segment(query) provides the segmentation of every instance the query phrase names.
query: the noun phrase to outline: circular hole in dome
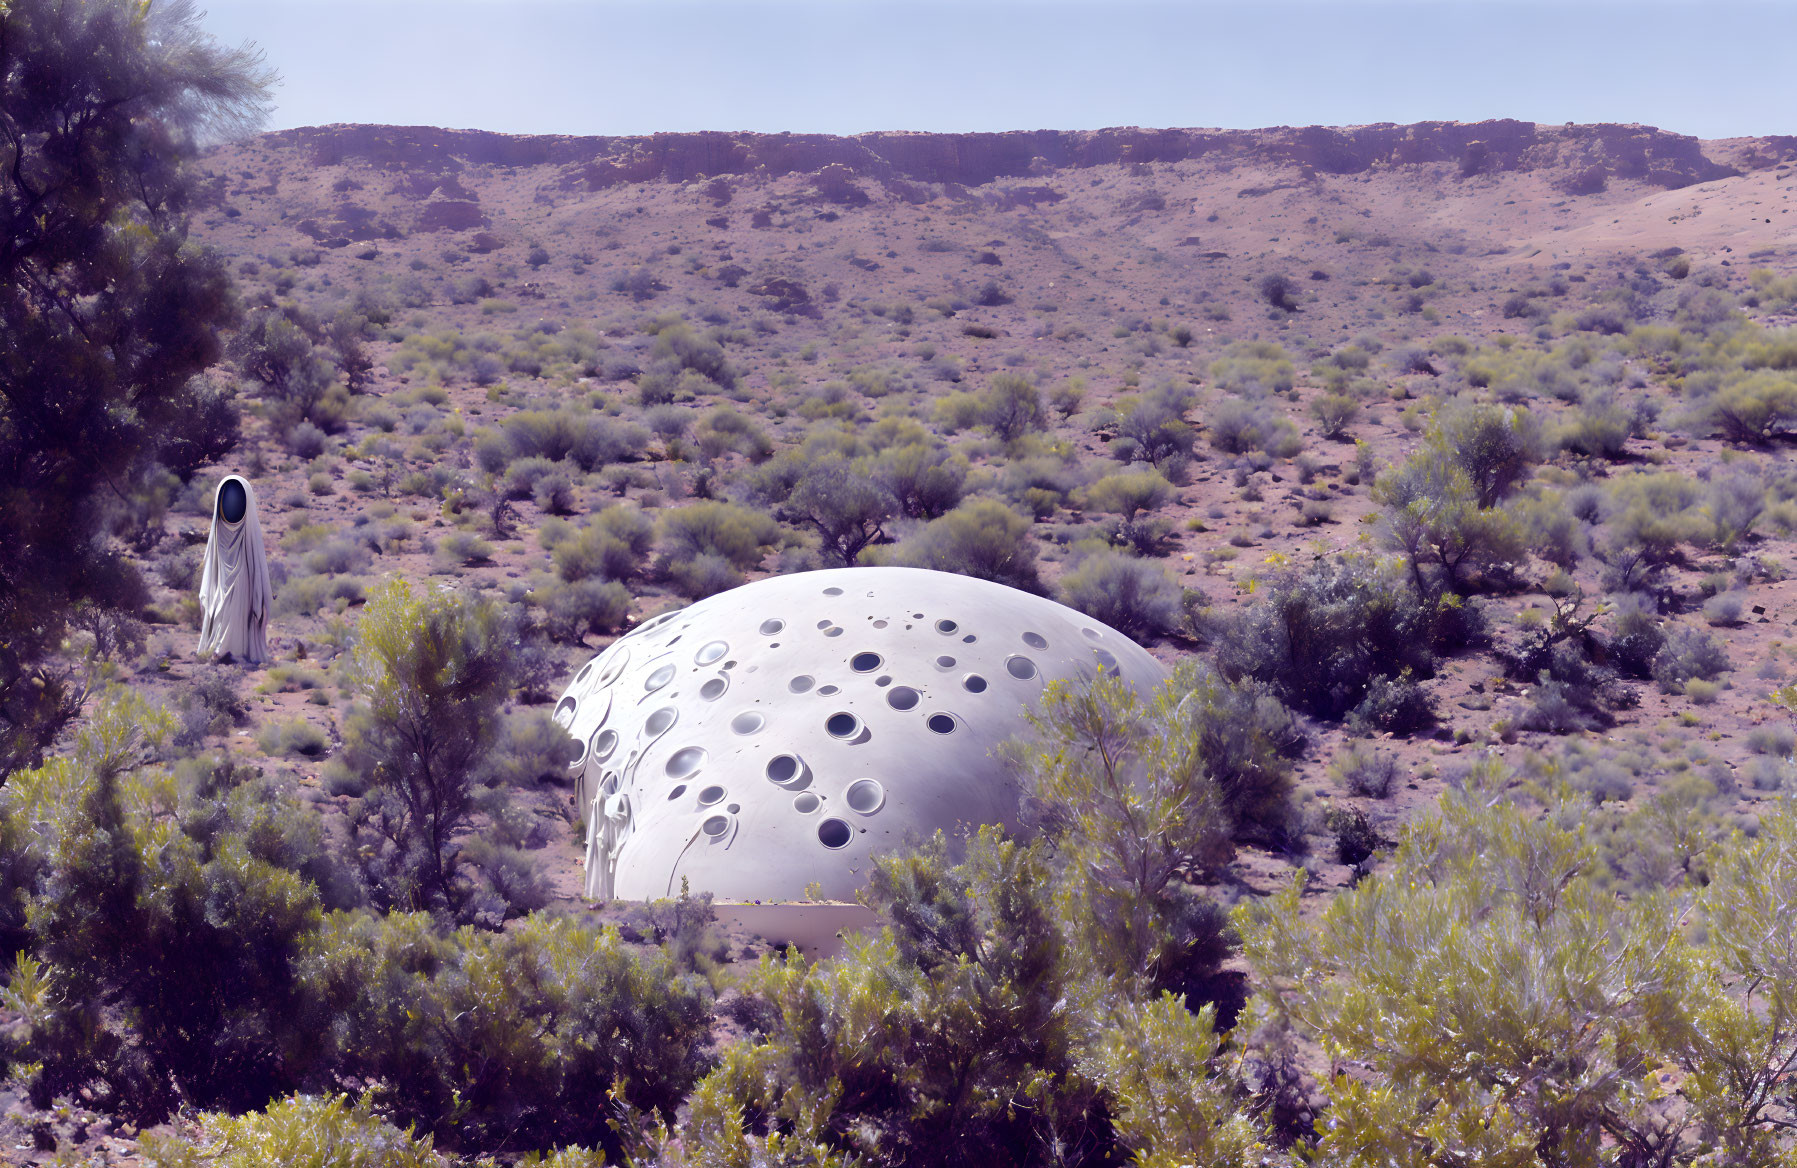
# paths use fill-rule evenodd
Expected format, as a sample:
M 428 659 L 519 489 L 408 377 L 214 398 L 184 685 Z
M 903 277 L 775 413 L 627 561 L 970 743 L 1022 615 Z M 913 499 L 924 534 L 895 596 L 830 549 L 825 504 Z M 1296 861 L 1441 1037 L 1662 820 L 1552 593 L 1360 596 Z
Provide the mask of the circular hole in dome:
M 572 723 L 578 706 L 577 700 L 569 696 L 561 699 L 557 705 L 552 716 L 555 721 L 566 730 Z
M 843 588 L 832 586 L 824 589 L 823 594 L 827 596 L 839 596 L 843 594 Z
M 888 627 L 889 622 L 883 620 L 874 620 L 872 623 L 872 627 L 876 629 L 883 629 Z
M 845 793 L 845 801 L 850 809 L 862 814 L 871 814 L 879 810 L 884 800 L 884 790 L 879 782 L 870 778 L 861 778 L 850 784 Z
M 947 655 L 940 655 L 935 660 L 935 665 L 940 669 L 952 669 L 957 663 L 956 657 Z
M 888 675 L 883 675 L 875 679 L 875 683 L 877 687 L 885 687 L 891 684 L 892 678 Z
M 817 811 L 821 804 L 819 796 L 814 793 L 807 792 L 794 797 L 793 806 L 796 811 L 802 814 L 807 814 Z
M 941 619 L 936 622 L 935 626 L 937 631 L 945 635 L 953 634 L 959 627 L 956 621 L 946 619 Z
M 701 647 L 694 656 L 695 663 L 701 665 L 708 665 L 723 658 L 728 651 L 728 643 L 721 641 L 712 641 Z
M 850 665 L 852 670 L 859 673 L 867 673 L 878 669 L 884 661 L 878 653 L 870 652 L 861 652 L 851 658 Z
M 977 636 L 973 634 L 967 634 L 962 639 L 963 643 L 971 644 L 977 641 Z
M 607 684 L 615 680 L 621 673 L 630 660 L 630 654 L 628 649 L 615 647 L 601 657 L 610 657 L 599 677 L 600 683 Z
M 674 725 L 678 718 L 678 712 L 674 707 L 669 706 L 658 709 L 649 715 L 644 724 L 645 731 L 651 736 L 658 736 Z
M 785 627 L 784 621 L 778 618 L 769 618 L 759 626 L 759 630 L 762 635 L 769 636 L 778 635 Z
M 844 631 L 840 626 L 832 626 L 824 631 L 825 637 L 834 637 L 842 635 Z
M 969 692 L 978 693 L 984 692 L 987 688 L 988 684 L 985 678 L 978 674 L 969 674 L 964 678 L 963 685 Z
M 731 728 L 734 733 L 741 735 L 751 735 L 761 730 L 766 722 L 765 716 L 758 712 L 751 711 L 739 714 L 731 721 Z
M 818 838 L 825 847 L 835 850 L 845 847 L 852 838 L 852 829 L 843 820 L 832 817 L 821 821 L 818 828 Z
M 930 715 L 926 723 L 928 727 L 932 732 L 945 735 L 953 732 L 956 728 L 956 722 L 952 715 L 941 713 Z
M 855 737 L 861 727 L 859 721 L 852 713 L 838 712 L 830 716 L 826 721 L 826 731 L 833 737 L 840 739 L 849 739 Z
M 675 677 L 677 670 L 673 664 L 665 664 L 651 673 L 645 682 L 645 691 L 654 692 L 666 686 Z
M 670 802 L 677 799 L 687 791 L 686 784 L 677 784 L 670 792 L 667 798 Z
M 1095 641 L 1101 639 L 1101 634 L 1096 630 L 1088 627 L 1082 629 L 1082 634 L 1088 638 Z
M 592 671 L 594 665 L 594 661 L 589 661 L 589 663 L 580 670 L 575 680 L 576 684 L 584 683 Z
M 1005 663 L 1006 670 L 1013 677 L 1020 680 L 1028 680 L 1034 678 L 1037 674 L 1036 664 L 1030 658 L 1020 655 L 1015 655 L 1008 658 Z
M 584 762 L 588 749 L 588 743 L 582 740 L 569 738 L 565 742 L 564 759 L 566 764 L 570 769 L 578 767 Z
M 595 758 L 602 761 L 610 757 L 615 750 L 620 737 L 614 729 L 605 729 L 596 734 L 592 740 L 592 750 Z
M 818 688 L 817 693 L 821 696 L 828 696 L 833 695 L 839 692 L 839 687 L 832 685 L 825 685 Z
M 729 814 L 734 815 L 740 813 L 741 808 L 740 804 L 732 802 L 726 806 L 726 810 Z
M 766 764 L 765 773 L 770 780 L 778 784 L 785 784 L 798 777 L 802 769 L 802 764 L 796 756 L 789 754 L 783 754 L 775 757 Z
M 830 619 L 819 620 L 816 627 L 821 630 L 825 630 L 831 627 L 833 623 Z
M 1093 652 L 1101 666 L 1108 672 L 1117 672 L 1119 667 L 1116 657 L 1108 651 L 1101 649 L 1097 649 Z
M 729 687 L 728 679 L 720 676 L 708 680 L 700 687 L 699 694 L 702 699 L 708 701 L 714 701 L 721 697 Z
M 620 776 L 615 772 L 607 772 L 601 784 L 601 792 L 608 796 L 616 793 L 620 782 Z
M 699 793 L 698 801 L 701 806 L 710 806 L 720 802 L 725 798 L 727 793 L 724 787 L 717 785 L 712 785 L 703 788 Z
M 1046 638 L 1033 631 L 1027 631 L 1022 634 L 1022 640 L 1028 645 L 1039 650 L 1046 650 L 1049 644 Z
M 703 821 L 701 828 L 705 835 L 711 838 L 719 838 L 727 832 L 729 825 L 729 816 L 720 814 L 711 816 Z
M 702 747 L 688 746 L 676 751 L 668 760 L 664 769 L 670 777 L 682 778 L 691 774 L 702 766 L 707 757 L 707 753 Z
M 886 699 L 889 705 L 895 710 L 906 711 L 913 709 L 919 704 L 921 697 L 920 692 L 908 686 L 896 686 L 887 694 Z
M 789 681 L 789 691 L 796 694 L 808 692 L 814 686 L 814 679 L 809 675 L 799 675 Z

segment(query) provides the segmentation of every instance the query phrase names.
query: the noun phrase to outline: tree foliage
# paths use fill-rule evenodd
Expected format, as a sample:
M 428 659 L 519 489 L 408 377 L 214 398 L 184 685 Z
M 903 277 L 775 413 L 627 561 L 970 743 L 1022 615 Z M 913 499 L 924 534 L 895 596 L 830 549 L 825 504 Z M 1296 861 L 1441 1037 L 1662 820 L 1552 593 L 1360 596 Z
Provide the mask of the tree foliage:
M 79 706 L 84 687 L 50 662 L 76 605 L 131 609 L 143 600 L 134 572 L 102 539 L 106 509 L 162 459 L 187 469 L 216 454 L 225 403 L 198 376 L 220 357 L 218 331 L 235 317 L 227 276 L 218 258 L 187 240 L 185 217 L 195 192 L 187 164 L 204 136 L 244 128 L 259 120 L 269 77 L 252 51 L 222 49 L 201 33 L 191 3 L 138 4 L 130 0 L 18 0 L 0 8 L 0 777 L 30 763 Z

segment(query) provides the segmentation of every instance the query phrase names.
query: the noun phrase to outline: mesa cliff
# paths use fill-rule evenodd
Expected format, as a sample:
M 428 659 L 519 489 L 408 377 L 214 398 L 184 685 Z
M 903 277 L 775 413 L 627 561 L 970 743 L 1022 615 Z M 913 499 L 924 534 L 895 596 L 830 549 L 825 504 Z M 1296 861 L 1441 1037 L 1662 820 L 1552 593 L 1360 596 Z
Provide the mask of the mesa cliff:
M 840 167 L 845 175 L 881 181 L 979 186 L 999 180 L 1112 164 L 1179 162 L 1208 156 L 1341 175 L 1409 164 L 1450 164 L 1462 178 L 1499 172 L 1546 171 L 1575 194 L 1616 177 L 1672 189 L 1738 174 L 1740 165 L 1763 165 L 1789 152 L 1790 142 L 1730 142 L 1729 162 L 1719 161 L 1698 138 L 1640 125 L 1546 125 L 1507 119 L 1475 123 L 1431 122 L 1344 127 L 1279 127 L 1251 130 L 1111 128 L 1091 131 L 1019 131 L 988 133 L 878 132 L 852 136 L 717 132 L 666 133 L 634 137 L 522 135 L 425 127 L 343 125 L 297 128 L 264 136 L 270 146 L 296 150 L 320 167 L 355 162 L 396 170 L 454 171 L 460 164 L 559 167 L 566 187 L 600 189 L 627 183 L 685 182 L 708 177 L 757 174 L 769 177 Z

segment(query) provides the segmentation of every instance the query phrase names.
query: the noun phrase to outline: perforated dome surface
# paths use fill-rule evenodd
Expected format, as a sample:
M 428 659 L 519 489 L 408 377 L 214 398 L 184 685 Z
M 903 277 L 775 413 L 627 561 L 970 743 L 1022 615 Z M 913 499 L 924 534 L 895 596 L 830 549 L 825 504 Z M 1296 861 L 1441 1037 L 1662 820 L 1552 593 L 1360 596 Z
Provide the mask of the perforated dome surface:
M 1015 824 L 1020 793 L 992 752 L 1000 742 L 1027 729 L 1025 716 L 1052 680 L 1093 677 L 1101 666 L 1146 689 L 1167 676 L 1158 662 L 1122 634 L 1063 605 L 983 580 L 909 568 L 851 568 L 775 577 L 749 584 L 646 622 L 587 663 L 558 702 L 553 715 L 576 740 L 577 801 L 588 821 L 587 895 L 639 899 L 677 895 L 683 879 L 723 901 L 798 900 L 815 881 L 826 899 L 851 899 L 867 878 L 871 854 L 964 825 Z

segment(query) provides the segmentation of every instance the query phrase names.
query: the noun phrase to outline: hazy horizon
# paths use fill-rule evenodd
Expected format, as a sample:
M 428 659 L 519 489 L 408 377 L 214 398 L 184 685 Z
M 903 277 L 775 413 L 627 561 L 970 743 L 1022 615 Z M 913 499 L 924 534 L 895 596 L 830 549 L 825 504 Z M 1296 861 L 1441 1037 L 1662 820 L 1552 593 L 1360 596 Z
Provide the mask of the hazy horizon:
M 256 41 L 282 76 L 270 129 L 343 122 L 439 126 L 516 133 L 622 135 L 703 130 L 848 134 L 878 131 L 1082 130 L 1124 125 L 1246 128 L 1508 118 L 1546 123 L 1637 122 L 1707 139 L 1797 132 L 1797 97 L 1783 79 L 1787 45 L 1797 42 L 1797 2 L 1724 3 L 1495 0 L 1208 2 L 862 2 L 719 3 L 714 0 L 441 0 L 214 0 L 205 26 L 224 42 Z

